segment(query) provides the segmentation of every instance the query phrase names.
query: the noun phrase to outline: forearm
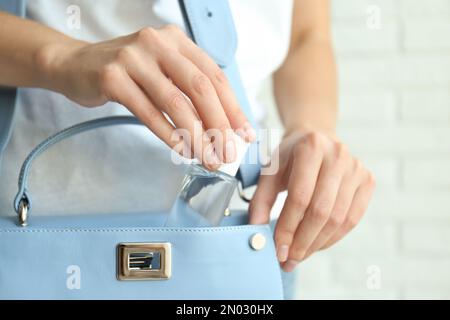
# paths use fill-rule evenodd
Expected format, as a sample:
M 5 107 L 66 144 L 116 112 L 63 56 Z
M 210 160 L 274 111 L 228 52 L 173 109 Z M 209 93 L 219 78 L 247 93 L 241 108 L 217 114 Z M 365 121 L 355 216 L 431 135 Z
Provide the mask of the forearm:
M 299 45 L 292 49 L 284 63 L 274 75 L 274 93 L 281 119 L 287 132 L 298 129 L 306 131 L 321 131 L 333 136 L 335 132 L 337 113 L 337 88 L 336 69 L 333 52 L 330 42 L 324 39 L 311 39 L 303 39 Z
M 41 87 L 50 89 L 52 85 L 52 78 L 45 72 L 46 66 L 50 65 L 51 60 L 57 56 L 57 51 L 56 47 L 64 45 L 75 40 L 55 30 L 35 22 L 0 12 L 0 86 L 6 86 Z

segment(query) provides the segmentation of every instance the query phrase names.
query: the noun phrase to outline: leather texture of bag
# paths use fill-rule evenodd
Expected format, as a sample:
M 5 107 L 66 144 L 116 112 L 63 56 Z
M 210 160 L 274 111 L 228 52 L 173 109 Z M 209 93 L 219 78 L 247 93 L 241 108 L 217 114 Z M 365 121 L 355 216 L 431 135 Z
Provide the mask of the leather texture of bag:
M 30 192 L 27 188 L 27 179 L 33 160 L 51 146 L 73 135 L 111 125 L 132 125 L 141 124 L 135 117 L 109 117 L 95 120 L 73 126 L 48 138 L 33 150 L 24 162 L 19 179 L 19 191 L 12 207 L 0 209 L 11 211 L 7 218 L 0 217 L 0 299 L 283 299 L 283 292 L 280 268 L 277 259 L 270 225 L 248 225 L 247 211 L 232 212 L 230 216 L 225 217 L 220 227 L 202 228 L 173 228 L 163 227 L 168 212 L 154 212 L 135 214 L 29 217 L 32 205 Z M 251 119 L 250 109 L 241 82 L 234 56 L 236 51 L 237 37 L 227 0 L 185 0 L 180 2 L 187 29 L 194 41 L 210 55 L 225 72 L 247 116 Z M 9 138 L 14 110 L 15 90 L 3 88 L 0 92 L 0 153 L 4 148 Z M 244 187 L 255 183 L 259 166 L 241 166 L 238 177 Z M 0 9 L 23 16 L 26 1 L 1 0 Z M 19 220 L 23 222 L 27 218 L 28 226 L 20 226 Z

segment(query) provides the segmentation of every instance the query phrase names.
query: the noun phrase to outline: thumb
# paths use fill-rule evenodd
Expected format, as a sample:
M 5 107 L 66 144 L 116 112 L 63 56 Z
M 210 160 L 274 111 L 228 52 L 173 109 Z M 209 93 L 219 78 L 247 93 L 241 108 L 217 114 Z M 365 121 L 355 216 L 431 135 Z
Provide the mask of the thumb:
M 277 175 L 261 175 L 259 179 L 258 185 L 254 195 L 250 203 L 249 210 L 249 224 L 265 224 L 269 222 L 270 218 L 270 212 L 280 190 L 280 186 L 279 181 Z

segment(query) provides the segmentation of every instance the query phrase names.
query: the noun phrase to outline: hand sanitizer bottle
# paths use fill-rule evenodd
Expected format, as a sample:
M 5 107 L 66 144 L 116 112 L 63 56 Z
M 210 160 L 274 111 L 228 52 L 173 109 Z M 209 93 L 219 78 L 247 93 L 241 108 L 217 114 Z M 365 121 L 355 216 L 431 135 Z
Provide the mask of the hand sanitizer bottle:
M 236 160 L 231 163 L 224 164 L 216 171 L 209 171 L 199 164 L 191 164 L 186 175 L 183 180 L 181 190 L 170 212 L 167 220 L 165 226 L 170 227 L 204 227 L 219 226 L 232 197 L 233 193 L 237 186 L 238 182 L 235 176 L 248 148 L 248 144 L 243 141 L 237 134 L 235 137 L 236 151 Z

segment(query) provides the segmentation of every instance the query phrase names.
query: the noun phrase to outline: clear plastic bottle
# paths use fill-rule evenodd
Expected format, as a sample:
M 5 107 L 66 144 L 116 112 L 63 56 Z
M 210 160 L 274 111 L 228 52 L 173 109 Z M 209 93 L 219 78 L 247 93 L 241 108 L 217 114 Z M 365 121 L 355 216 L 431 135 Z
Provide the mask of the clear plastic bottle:
M 241 138 L 236 136 L 236 161 L 229 164 L 225 164 L 215 172 L 209 171 L 199 164 L 191 164 L 185 177 L 182 184 L 181 190 L 170 212 L 167 220 L 165 226 L 170 227 L 208 227 L 220 225 L 223 218 L 225 210 L 227 209 L 234 191 L 238 183 L 237 179 L 234 177 L 244 156 L 248 146 Z
M 226 209 L 237 186 L 237 179 L 219 171 L 215 172 L 210 172 L 200 165 L 194 164 L 190 166 L 183 181 L 181 190 L 174 204 L 166 222 L 166 226 L 201 227 L 215 226 L 219 225 Z

